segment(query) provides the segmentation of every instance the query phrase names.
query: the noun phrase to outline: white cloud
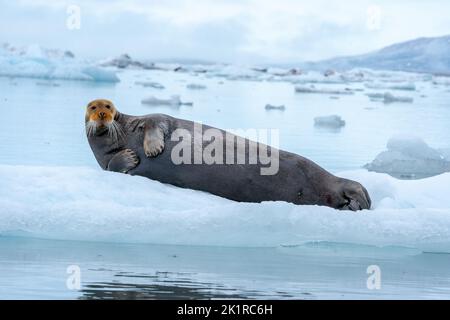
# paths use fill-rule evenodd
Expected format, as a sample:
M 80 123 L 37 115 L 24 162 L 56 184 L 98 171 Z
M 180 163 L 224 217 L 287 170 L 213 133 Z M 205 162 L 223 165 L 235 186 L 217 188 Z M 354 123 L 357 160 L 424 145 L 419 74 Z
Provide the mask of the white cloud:
M 44 23 L 53 23 L 40 19 L 39 10 L 43 10 L 63 14 L 67 5 L 76 4 L 81 7 L 83 17 L 89 22 L 89 39 L 100 39 L 109 37 L 123 30 L 135 30 L 127 35 L 126 43 L 135 43 L 132 49 L 140 49 L 143 54 L 156 53 L 162 55 L 176 52 L 180 54 L 215 60 L 229 59 L 233 57 L 237 60 L 242 59 L 268 61 L 278 61 L 312 59 L 320 59 L 338 55 L 366 52 L 396 42 L 422 36 L 432 36 L 450 33 L 450 21 L 447 16 L 450 8 L 450 3 L 444 0 L 435 0 L 425 2 L 417 0 L 401 0 L 394 2 L 386 0 L 309 1 L 303 0 L 142 0 L 58 0 L 54 1 L 36 0 L 20 0 L 16 6 L 19 14 L 21 8 L 34 8 L 36 15 L 27 17 L 27 25 L 10 26 L 15 20 L 0 19 L 0 25 L 3 29 L 2 20 L 8 20 L 8 31 L 26 38 L 27 34 L 24 29 L 44 28 Z M 367 9 L 372 6 L 379 6 L 382 14 L 379 27 L 372 30 L 367 27 Z M 55 42 L 62 37 L 63 31 L 55 30 L 53 36 Z M 108 34 L 101 33 L 104 26 L 108 26 Z M 43 41 L 50 41 L 47 34 L 42 34 Z M 79 37 L 80 46 L 87 38 Z M 158 49 L 149 52 L 148 46 Z M 3 0 L 10 7 L 15 5 Z M 147 38 L 146 45 L 141 44 Z M 148 21 L 145 26 L 141 21 Z M 42 39 L 35 39 L 38 44 Z M 113 51 L 121 49 L 117 46 Z

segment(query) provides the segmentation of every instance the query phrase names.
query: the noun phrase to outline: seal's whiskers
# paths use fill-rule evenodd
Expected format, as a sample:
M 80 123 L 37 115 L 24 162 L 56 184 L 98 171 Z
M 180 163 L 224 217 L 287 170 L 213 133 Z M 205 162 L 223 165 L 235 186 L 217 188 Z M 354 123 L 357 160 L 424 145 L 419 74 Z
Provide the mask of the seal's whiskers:
M 113 121 L 108 124 L 108 136 L 117 142 L 121 139 L 122 139 L 124 135 L 123 131 L 120 126 L 117 122 L 113 120 Z
M 87 136 L 91 136 L 95 135 L 97 127 L 96 123 L 92 121 L 88 121 L 86 124 L 86 130 Z

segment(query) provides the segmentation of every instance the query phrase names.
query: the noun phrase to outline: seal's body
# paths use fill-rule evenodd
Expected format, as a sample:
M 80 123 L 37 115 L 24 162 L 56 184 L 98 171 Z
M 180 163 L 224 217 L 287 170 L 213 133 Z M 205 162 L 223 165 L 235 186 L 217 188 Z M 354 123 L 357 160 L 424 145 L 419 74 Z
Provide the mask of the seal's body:
M 225 150 L 222 161 L 210 164 L 205 163 L 195 164 L 194 151 L 205 148 L 206 142 L 194 138 L 189 141 L 192 152 L 187 162 L 179 164 L 173 158 L 174 148 L 179 148 L 181 142 L 172 140 L 174 132 L 182 130 L 189 133 L 194 137 L 199 126 L 205 132 L 209 129 L 215 129 L 222 134 L 224 149 L 230 138 L 235 142 L 238 137 L 222 130 L 161 114 L 142 116 L 131 116 L 119 113 L 109 100 L 96 100 L 87 105 L 86 126 L 89 143 L 99 164 L 103 169 L 148 177 L 148 178 L 180 187 L 204 191 L 233 200 L 243 202 L 284 201 L 296 204 L 321 205 L 341 209 L 357 210 L 370 208 L 370 198 L 364 187 L 356 182 L 334 176 L 308 159 L 292 153 L 276 149 L 268 150 L 279 154 L 279 166 L 275 174 L 263 175 L 261 169 L 268 166 L 260 163 L 227 164 Z M 249 159 L 250 145 L 255 143 L 245 138 L 245 148 L 234 147 L 235 158 Z

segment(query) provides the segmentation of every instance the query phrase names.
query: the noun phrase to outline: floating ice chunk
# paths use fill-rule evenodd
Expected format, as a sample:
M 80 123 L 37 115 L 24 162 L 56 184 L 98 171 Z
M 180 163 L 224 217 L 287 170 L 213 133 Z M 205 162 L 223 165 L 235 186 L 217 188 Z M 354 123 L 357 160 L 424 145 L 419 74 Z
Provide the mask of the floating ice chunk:
M 331 115 L 327 116 L 322 116 L 314 118 L 314 125 L 319 127 L 338 128 L 345 126 L 345 122 L 340 116 L 336 115 Z
M 336 75 L 336 71 L 332 69 L 329 69 L 325 71 L 323 75 L 326 77 L 328 77 Z
M 154 63 L 144 62 L 132 59 L 128 54 L 123 54 L 119 56 L 120 57 L 105 60 L 98 63 L 102 66 L 111 66 L 123 69 L 127 68 L 148 69 L 155 69 L 155 67 Z
M 356 83 L 360 83 L 367 80 L 367 76 L 366 73 L 360 70 L 352 70 L 344 72 L 338 72 L 335 70 L 327 70 L 324 72 L 310 71 L 306 73 L 299 72 L 290 77 L 286 77 L 282 80 L 288 80 L 293 83 L 298 84 L 316 83 L 331 84 L 339 84 Z
M 205 90 L 207 87 L 205 85 L 192 83 L 185 86 L 189 89 L 194 90 Z
M 442 160 L 443 156 L 436 150 L 430 147 L 421 139 L 417 137 L 403 136 L 397 136 L 392 138 L 388 141 L 387 146 L 388 150 L 395 151 L 399 151 L 409 156 L 421 159 L 427 159 Z
M 416 91 L 416 85 L 413 83 L 379 83 L 375 82 L 377 83 L 365 83 L 365 86 L 370 89 L 395 90 Z
M 252 69 L 248 67 L 235 65 L 216 65 L 215 69 L 211 69 L 209 72 L 209 76 L 222 77 L 228 80 L 237 80 L 256 81 L 260 81 L 264 79 L 264 76 L 267 77 L 265 73 Z
M 114 72 L 100 68 L 88 62 L 75 59 L 71 52 L 46 49 L 35 46 L 27 48 L 18 49 L 10 46 L 4 45 L 0 50 L 0 76 L 21 77 L 25 77 L 47 79 L 74 80 L 82 80 L 112 82 L 118 82 L 119 79 Z
M 178 106 L 185 105 L 186 105 L 190 106 L 194 104 L 191 102 L 182 102 L 179 95 L 173 95 L 168 99 L 163 99 L 157 98 L 153 96 L 146 98 L 141 101 L 142 104 L 150 105 L 154 105 L 178 107 Z
M 383 101 L 385 104 L 396 103 L 394 102 L 409 103 L 413 103 L 414 99 L 411 97 L 407 97 L 395 96 L 392 94 L 388 92 L 384 94 Z
M 67 50 L 49 49 L 41 47 L 37 45 L 21 46 L 14 46 L 8 43 L 4 43 L 0 46 L 0 50 L 4 53 L 9 54 L 15 56 L 24 56 L 36 58 L 49 59 L 75 58 L 75 56 L 72 52 Z
M 262 72 L 265 72 L 271 75 L 277 76 L 279 77 L 294 76 L 298 76 L 302 74 L 303 73 L 300 69 L 294 68 L 287 69 L 283 68 L 278 68 L 270 67 L 272 68 L 262 69 Z
M 304 74 L 300 73 L 298 74 L 294 74 L 290 77 L 286 77 L 281 80 L 288 80 L 293 83 L 298 84 L 316 83 L 331 84 L 339 84 L 349 82 L 348 79 L 343 78 L 341 74 L 335 73 L 320 73 L 315 71 L 311 71 Z
M 384 103 L 387 104 L 398 102 L 405 103 L 413 103 L 414 99 L 411 97 L 407 97 L 395 96 L 391 93 L 387 92 L 385 93 L 371 93 L 365 94 L 373 101 L 379 101 Z
M 341 95 L 353 95 L 354 93 L 351 89 L 347 88 L 343 90 L 330 89 L 322 88 L 323 89 L 312 87 L 304 87 L 298 86 L 294 88 L 296 93 L 318 94 Z
M 50 81 L 46 82 L 47 81 L 39 81 L 41 82 L 36 82 L 36 85 L 41 86 L 56 87 L 60 87 L 60 85 L 61 84 Z
M 387 144 L 387 151 L 381 152 L 371 163 L 364 165 L 368 170 L 378 172 L 387 173 L 395 177 L 402 178 L 420 178 L 433 176 L 450 171 L 450 162 L 445 152 L 429 147 L 422 139 L 415 137 L 392 137 Z
M 170 97 L 172 98 L 167 99 L 163 99 L 157 98 L 153 96 L 146 98 L 141 101 L 143 104 L 152 105 L 163 105 L 176 106 L 180 106 L 181 104 L 180 96 L 176 95 L 174 95 Z
M 343 81 L 348 82 L 355 83 L 359 83 L 365 81 L 368 77 L 368 75 L 366 71 L 365 70 L 353 69 L 352 69 L 341 74 L 340 76 Z
M 82 66 L 81 69 L 81 73 L 87 77 L 84 79 L 80 76 L 80 80 L 89 80 L 103 82 L 118 82 L 120 81 L 116 74 L 112 71 L 103 69 L 95 66 Z M 64 79 L 64 70 L 60 75 L 55 78 L 57 79 Z M 76 76 L 73 78 L 76 79 Z
M 442 77 L 435 76 L 432 80 L 433 84 L 438 85 L 450 86 L 450 77 Z
M 265 109 L 268 110 L 279 110 L 283 111 L 285 110 L 285 106 L 284 105 L 280 105 L 276 106 L 277 105 L 266 104 Z
M 251 70 L 259 72 L 266 73 L 268 72 L 269 68 L 261 67 L 255 67 L 251 68 Z M 284 71 L 284 69 L 281 69 L 275 68 L 275 70 L 282 70 L 283 73 Z
M 383 100 L 385 95 L 384 93 L 367 93 L 366 95 L 370 98 L 376 100 Z
M 156 82 L 148 81 L 136 81 L 135 83 L 136 85 L 140 85 L 144 87 L 150 87 L 155 89 L 159 89 L 161 90 L 166 88 L 161 84 Z

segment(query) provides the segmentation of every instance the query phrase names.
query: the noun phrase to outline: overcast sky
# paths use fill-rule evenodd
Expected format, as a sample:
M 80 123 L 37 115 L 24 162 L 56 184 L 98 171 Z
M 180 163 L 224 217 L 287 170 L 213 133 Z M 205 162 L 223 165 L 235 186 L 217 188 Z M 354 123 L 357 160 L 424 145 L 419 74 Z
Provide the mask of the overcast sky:
M 16 1 L 0 0 L 0 41 L 19 45 L 38 44 L 46 47 L 70 49 L 78 56 L 98 58 L 115 56 L 124 52 L 138 58 L 158 59 L 185 58 L 240 63 L 289 62 L 324 59 L 335 56 L 364 53 L 397 42 L 425 36 L 437 36 L 450 34 L 450 0 L 381 0 L 377 1 L 355 0 L 326 1 L 322 0 L 154 0 L 80 0 L 60 1 L 28 0 Z M 69 5 L 77 5 L 80 9 L 80 29 L 69 30 L 67 23 L 74 16 L 67 13 Z

